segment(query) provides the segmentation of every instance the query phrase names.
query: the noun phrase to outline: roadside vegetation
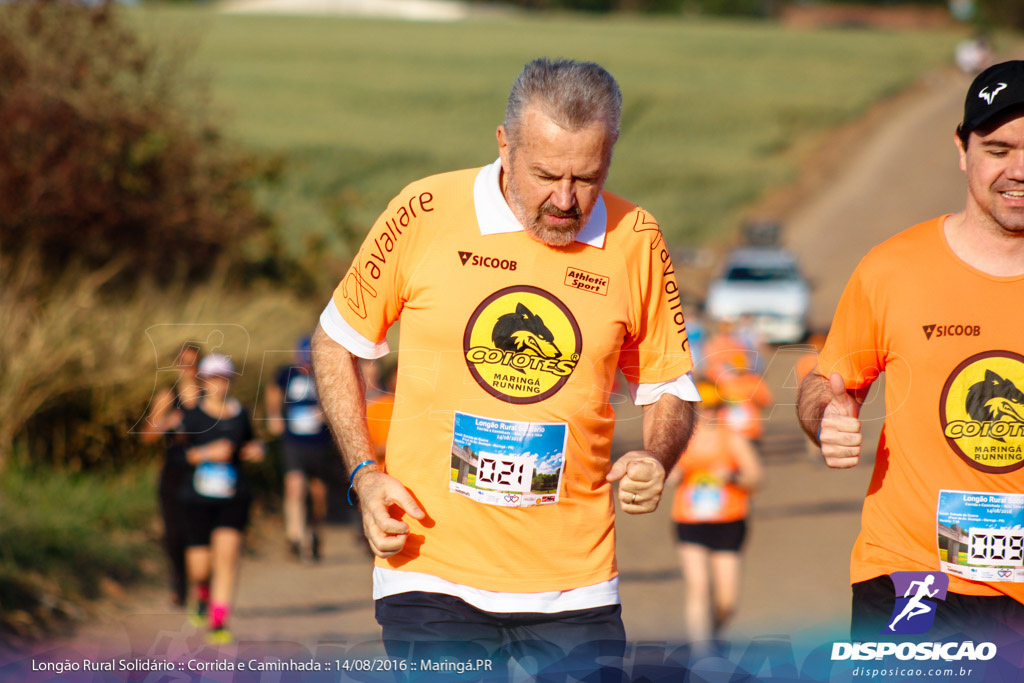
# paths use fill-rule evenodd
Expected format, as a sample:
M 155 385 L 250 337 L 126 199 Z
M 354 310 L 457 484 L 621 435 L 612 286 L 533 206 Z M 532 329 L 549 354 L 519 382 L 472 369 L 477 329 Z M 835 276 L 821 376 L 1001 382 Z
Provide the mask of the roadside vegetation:
M 83 617 L 83 602 L 120 593 L 122 585 L 142 580 L 161 566 L 153 513 L 156 469 L 139 463 L 118 472 L 74 474 L 49 468 L 10 464 L 0 480 L 0 629 L 26 637 L 38 637 L 68 621 Z
M 206 91 L 197 86 L 174 53 L 161 51 L 122 21 L 115 8 L 46 3 L 3 5 L 0 14 L 0 359 L 0 629 L 30 635 L 63 616 L 74 616 L 77 602 L 104 594 L 103 587 L 136 580 L 162 563 L 146 566 L 144 548 L 156 549 L 154 470 L 148 466 L 160 453 L 139 443 L 140 421 L 157 386 L 169 383 L 174 355 L 185 341 L 200 341 L 233 355 L 249 371 L 239 383 L 251 406 L 267 349 L 290 349 L 301 330 L 309 330 L 316 320 L 306 271 L 319 272 L 316 262 L 301 263 L 280 252 L 277 226 L 256 200 L 256 192 L 273 184 L 275 161 L 227 140 L 213 120 Z
M 540 54 L 592 59 L 606 65 L 621 82 L 626 103 L 609 189 L 637 201 L 658 216 L 671 241 L 683 246 L 729 241 L 753 200 L 792 181 L 826 132 L 950 60 L 957 32 L 794 31 L 768 23 L 629 16 L 531 15 L 445 24 L 423 24 L 332 18 L 225 16 L 197 7 L 85 8 L 59 3 L 0 5 L 0 370 L 0 628 L 32 636 L 54 619 L 77 616 L 76 602 L 104 594 L 104 581 L 131 582 L 162 568 L 154 489 L 159 448 L 143 447 L 136 436 L 153 391 L 173 380 L 173 356 L 186 340 L 231 354 L 242 371 L 236 391 L 260 421 L 259 388 L 278 364 L 287 362 L 297 336 L 312 329 L 326 299 L 377 213 L 403 185 L 426 174 L 488 163 L 496 157 L 494 136 L 510 83 L 524 62 Z

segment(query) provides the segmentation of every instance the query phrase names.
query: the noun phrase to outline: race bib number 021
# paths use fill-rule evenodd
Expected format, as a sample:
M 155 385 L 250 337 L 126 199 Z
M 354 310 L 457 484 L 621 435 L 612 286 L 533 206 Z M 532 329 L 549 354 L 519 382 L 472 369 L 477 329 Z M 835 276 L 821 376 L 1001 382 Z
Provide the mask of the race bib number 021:
M 454 420 L 449 490 L 481 503 L 506 507 L 525 507 L 558 503 L 564 467 L 568 430 L 566 423 L 537 423 L 496 419 L 456 412 Z
M 1024 494 L 955 491 L 943 490 L 939 492 L 937 526 L 940 567 L 944 572 L 974 581 L 1001 582 L 1024 582 Z

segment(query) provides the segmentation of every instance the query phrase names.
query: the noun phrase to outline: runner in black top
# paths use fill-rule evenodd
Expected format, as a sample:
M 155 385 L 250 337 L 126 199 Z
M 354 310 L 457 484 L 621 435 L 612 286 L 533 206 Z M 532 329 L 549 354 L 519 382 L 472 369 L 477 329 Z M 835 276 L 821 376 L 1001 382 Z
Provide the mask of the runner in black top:
M 196 588 L 198 618 L 208 617 L 210 643 L 216 644 L 232 642 L 226 627 L 242 543 L 242 533 L 248 523 L 251 487 L 240 464 L 244 461 L 255 461 L 263 458 L 262 444 L 254 439 L 249 414 L 229 392 L 231 378 L 235 371 L 229 357 L 212 353 L 200 363 L 198 374 L 204 385 L 205 394 L 196 407 L 183 413 L 182 430 L 186 435 L 189 445 L 184 451 L 184 464 L 188 473 L 179 491 L 185 518 L 186 558 L 189 578 Z
M 200 353 L 198 346 L 187 344 L 181 349 L 175 362 L 175 368 L 179 373 L 179 378 L 173 387 L 164 388 L 157 393 L 151 405 L 151 409 L 145 420 L 141 438 L 144 443 L 154 443 L 163 437 L 166 448 L 166 454 L 159 478 L 158 491 L 161 514 L 164 528 L 163 545 L 168 558 L 172 603 L 183 607 L 187 599 L 187 584 L 185 566 L 185 541 L 182 515 L 178 499 L 179 490 L 185 473 L 184 462 L 185 437 L 179 430 L 184 411 L 196 405 L 202 393 L 202 388 L 196 376 Z

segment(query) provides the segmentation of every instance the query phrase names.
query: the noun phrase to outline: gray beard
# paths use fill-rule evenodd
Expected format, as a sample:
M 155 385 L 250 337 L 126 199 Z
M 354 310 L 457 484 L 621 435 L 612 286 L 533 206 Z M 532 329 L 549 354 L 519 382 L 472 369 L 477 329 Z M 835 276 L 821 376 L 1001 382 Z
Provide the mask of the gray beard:
M 519 196 L 515 182 L 509 176 L 508 189 L 508 195 L 513 213 L 529 235 L 536 240 L 553 247 L 564 247 L 572 244 L 585 223 L 586 217 L 576 208 L 576 220 L 564 228 L 553 227 L 542 222 L 540 215 L 548 212 L 558 215 L 565 214 L 548 203 L 541 206 L 537 215 L 529 216 L 519 200 Z

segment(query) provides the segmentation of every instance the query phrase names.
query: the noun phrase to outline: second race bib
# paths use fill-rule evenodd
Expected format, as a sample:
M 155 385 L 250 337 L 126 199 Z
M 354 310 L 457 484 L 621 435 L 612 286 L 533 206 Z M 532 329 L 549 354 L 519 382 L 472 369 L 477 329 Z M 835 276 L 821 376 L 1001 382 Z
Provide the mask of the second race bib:
M 937 517 L 937 529 L 940 567 L 943 572 L 971 580 L 994 582 L 1024 582 L 1024 494 L 976 492 L 941 490 L 939 494 Z

